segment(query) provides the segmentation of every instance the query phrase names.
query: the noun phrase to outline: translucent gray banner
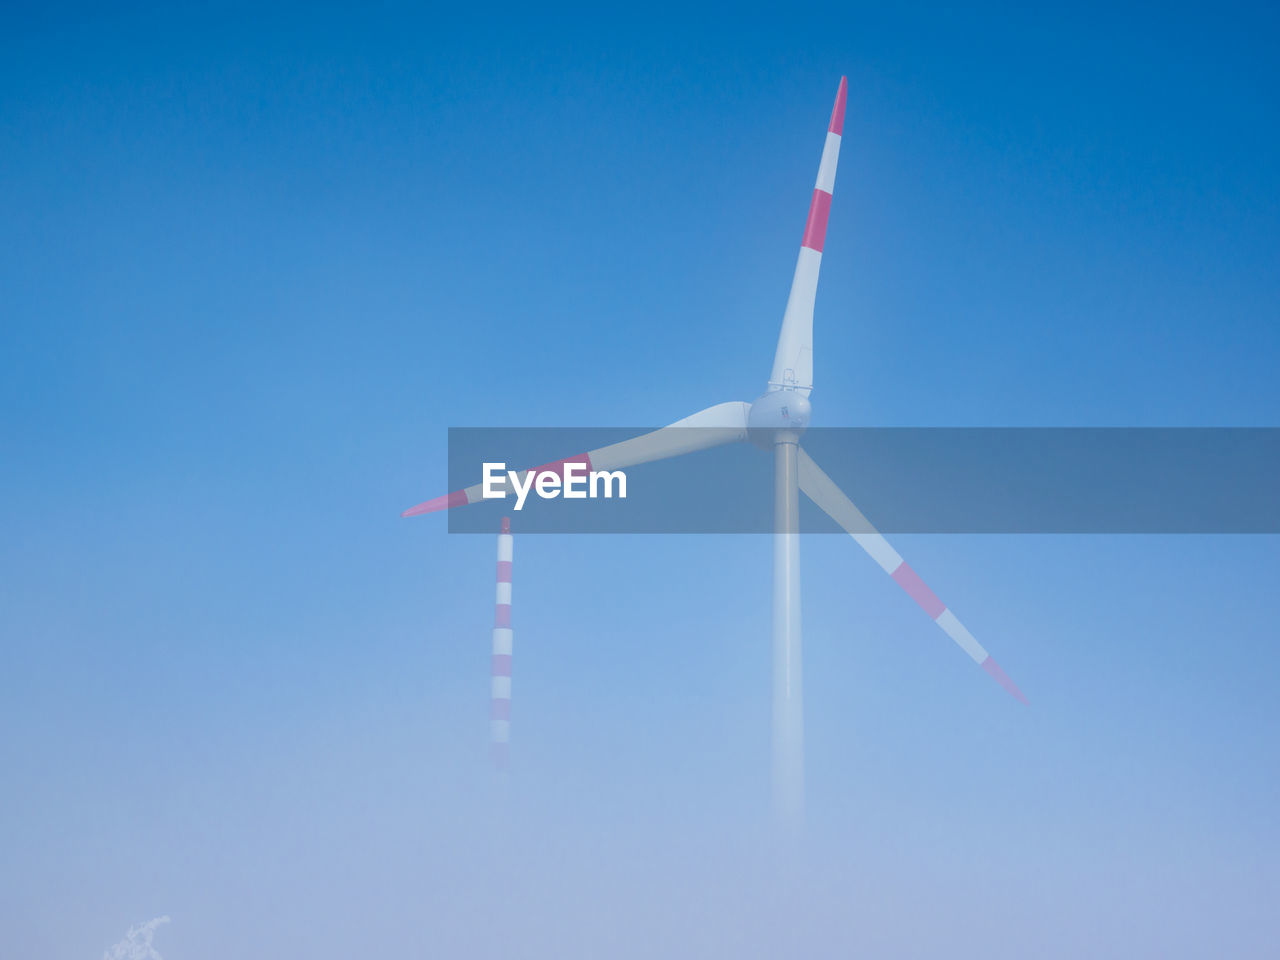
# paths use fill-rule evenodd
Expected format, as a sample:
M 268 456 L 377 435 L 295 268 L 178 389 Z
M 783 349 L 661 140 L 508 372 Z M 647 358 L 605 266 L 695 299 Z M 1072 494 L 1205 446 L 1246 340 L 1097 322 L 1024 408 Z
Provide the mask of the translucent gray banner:
M 878 530 L 887 533 L 1278 533 L 1280 524 L 1280 428 L 814 428 L 802 435 L 799 445 Z M 685 428 L 659 446 L 710 447 L 676 457 L 624 466 L 627 497 L 604 497 L 601 483 L 596 497 L 543 499 L 531 487 L 521 510 L 515 510 L 516 496 L 480 501 L 478 488 L 454 497 L 448 516 L 449 532 L 494 532 L 507 515 L 520 533 L 767 533 L 773 530 L 773 452 L 768 442 L 727 442 L 724 433 Z M 521 471 L 599 450 L 657 428 L 450 428 L 449 433 L 449 489 L 457 493 L 480 483 L 485 462 Z M 800 517 L 803 532 L 841 532 L 836 523 L 801 494 Z M 592 458 L 614 469 L 606 452 Z

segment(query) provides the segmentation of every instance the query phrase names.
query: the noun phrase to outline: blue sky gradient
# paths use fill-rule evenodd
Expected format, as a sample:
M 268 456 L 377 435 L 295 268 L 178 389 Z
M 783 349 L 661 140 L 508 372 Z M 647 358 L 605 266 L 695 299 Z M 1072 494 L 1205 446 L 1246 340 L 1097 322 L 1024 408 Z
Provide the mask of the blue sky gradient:
M 448 425 L 655 425 L 764 389 L 836 83 L 849 75 L 848 114 L 817 304 L 814 422 L 827 426 L 1272 426 L 1280 408 L 1277 12 L 1264 6 L 1025 9 L 860 5 L 726 16 L 688 8 L 460 13 L 375 4 L 360 12 L 328 7 L 23 11 L 0 37 L 0 490 L 5 506 L 0 552 L 0 912 L 8 957 L 94 958 L 134 923 L 169 914 L 155 941 L 167 960 L 265 956 L 772 956 L 784 948 L 897 957 L 1264 956 L 1280 937 L 1280 758 L 1275 537 L 898 536 L 894 544 L 1028 693 L 1029 709 L 1005 696 L 845 537 L 811 537 L 803 545 L 809 828 L 804 860 L 779 888 L 768 813 L 770 543 L 753 537 L 516 537 L 513 772 L 498 788 L 485 753 L 494 538 L 447 535 L 443 517 L 400 521 L 401 509 L 444 491 Z

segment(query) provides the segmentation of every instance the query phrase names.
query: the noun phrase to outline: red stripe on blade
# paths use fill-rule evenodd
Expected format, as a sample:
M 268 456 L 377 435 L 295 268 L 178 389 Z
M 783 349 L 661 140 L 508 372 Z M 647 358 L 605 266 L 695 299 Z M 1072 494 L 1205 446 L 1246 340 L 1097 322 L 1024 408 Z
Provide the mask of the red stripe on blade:
M 494 626 L 503 628 L 511 626 L 511 604 L 497 604 L 495 608 L 495 619 Z
M 842 135 L 845 111 L 847 90 L 847 78 L 842 76 L 839 86 L 829 126 L 829 131 L 838 135 Z
M 947 608 L 908 564 L 904 561 L 890 576 L 912 597 L 931 618 L 935 619 Z
M 1005 673 L 992 657 L 988 656 L 980 666 L 1001 685 L 1007 691 L 1023 704 L 1029 704 L 1028 700 L 1012 680 Z
M 491 719 L 498 720 L 509 720 L 511 701 L 508 699 L 500 699 L 496 698 L 491 700 Z
M 511 677 L 512 660 L 512 656 L 508 654 L 494 654 L 491 658 L 491 676 L 507 677 Z
M 822 253 L 824 245 L 832 195 L 822 190 L 815 188 L 801 245 Z
M 512 583 L 512 561 L 497 561 L 497 582 L 502 583 Z
M 400 517 L 409 517 L 448 509 L 459 506 L 463 506 L 469 503 L 465 491 L 456 491 L 446 495 L 435 498 L 410 508 L 402 513 Z

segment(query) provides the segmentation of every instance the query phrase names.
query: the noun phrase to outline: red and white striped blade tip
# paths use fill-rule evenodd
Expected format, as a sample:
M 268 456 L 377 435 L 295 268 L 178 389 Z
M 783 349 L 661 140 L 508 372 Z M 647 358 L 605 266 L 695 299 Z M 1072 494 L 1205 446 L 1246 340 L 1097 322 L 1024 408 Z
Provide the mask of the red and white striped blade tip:
M 412 507 L 402 512 L 401 517 L 410 517 L 440 511 L 467 504 L 468 502 L 465 492 L 459 491 L 435 498 Z
M 460 490 L 429 500 L 410 508 L 402 513 L 400 517 L 408 517 L 445 510 L 460 506 L 465 506 L 472 502 L 466 490 Z M 584 453 L 573 457 L 569 457 L 538 466 L 523 472 L 538 474 L 551 472 L 563 479 L 566 465 L 571 463 L 585 465 L 588 471 L 592 469 L 591 453 Z
M 989 655 L 981 664 L 982 669 L 995 679 L 1002 687 L 1024 705 L 1029 705 L 1028 699 L 997 663 L 994 658 Z
M 847 77 L 842 76 L 840 82 L 829 126 L 829 132 L 842 136 L 847 94 Z

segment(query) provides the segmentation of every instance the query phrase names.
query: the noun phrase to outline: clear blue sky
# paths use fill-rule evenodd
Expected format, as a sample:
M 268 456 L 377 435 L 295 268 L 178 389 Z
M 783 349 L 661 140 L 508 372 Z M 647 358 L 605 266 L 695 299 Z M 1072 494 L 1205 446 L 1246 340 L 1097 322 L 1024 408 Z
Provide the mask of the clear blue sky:
M 1276 425 L 1280 411 L 1280 165 L 1275 10 L 1220 4 L 1130 10 L 789 5 L 771 16 L 653 7 L 546 12 L 313 8 L 12 11 L 0 42 L 0 860 L 4 956 L 94 959 L 131 924 L 169 913 L 155 943 L 167 960 L 284 956 L 754 956 L 797 941 L 812 955 L 1003 957 L 1261 956 L 1280 939 L 1280 714 L 1276 600 L 1280 547 L 1274 537 L 903 537 L 895 544 L 1029 694 L 1029 709 L 1002 694 L 844 537 L 811 537 L 804 550 L 810 856 L 785 894 L 772 888 L 768 845 L 768 541 L 749 537 L 516 538 L 514 771 L 505 800 L 495 797 L 485 750 L 494 539 L 446 535 L 443 517 L 400 521 L 399 510 L 443 491 L 448 425 L 654 425 L 764 388 L 836 83 L 849 75 L 848 116 L 817 305 L 815 421 L 825 425 Z

